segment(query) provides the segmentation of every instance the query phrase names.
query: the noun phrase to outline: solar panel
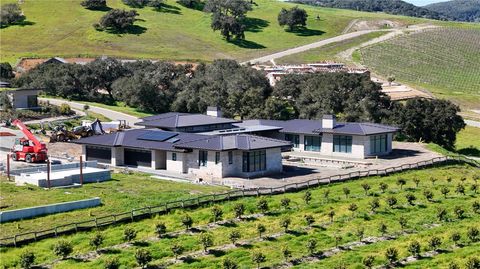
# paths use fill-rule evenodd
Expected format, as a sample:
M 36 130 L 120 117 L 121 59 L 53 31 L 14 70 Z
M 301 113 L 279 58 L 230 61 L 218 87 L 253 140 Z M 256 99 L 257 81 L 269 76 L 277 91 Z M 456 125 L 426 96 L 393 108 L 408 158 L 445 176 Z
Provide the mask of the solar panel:
M 138 137 L 139 140 L 143 140 L 154 141 L 163 142 L 174 137 L 178 135 L 177 133 L 168 132 L 154 131 L 150 131 Z

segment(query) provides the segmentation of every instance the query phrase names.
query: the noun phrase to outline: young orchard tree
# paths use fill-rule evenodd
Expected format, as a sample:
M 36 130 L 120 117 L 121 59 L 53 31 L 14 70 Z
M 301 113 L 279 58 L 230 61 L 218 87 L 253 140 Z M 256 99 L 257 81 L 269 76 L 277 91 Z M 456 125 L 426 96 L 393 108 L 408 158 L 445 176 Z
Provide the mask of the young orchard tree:
M 458 264 L 454 262 L 450 262 L 448 265 L 448 269 L 460 269 L 459 265 Z
M 263 233 L 266 231 L 266 227 L 262 224 L 258 224 L 256 228 L 260 238 L 261 238 Z
M 460 242 L 461 238 L 461 234 L 458 232 L 453 232 L 450 236 L 450 238 L 454 244 L 454 246 L 457 246 L 459 240 Z
M 312 255 L 316 253 L 317 244 L 317 240 L 313 238 L 311 238 L 307 240 L 307 244 L 306 245 L 307 249 L 311 256 Z
M 387 233 L 387 229 L 388 229 L 386 224 L 385 223 L 381 223 L 379 226 L 378 230 L 381 234 L 383 236 Z
M 335 247 L 338 247 L 339 245 L 339 244 L 343 238 L 341 237 L 343 236 L 337 235 L 334 236 L 335 242 Z
M 21 268 L 28 269 L 30 269 L 34 263 L 35 261 L 35 257 L 34 253 L 28 250 L 26 250 L 22 252 L 20 256 L 20 261 L 19 261 Z
M 438 248 L 441 244 L 442 243 L 440 238 L 436 236 L 433 236 L 433 238 L 432 236 L 428 242 L 429 246 L 432 250 L 437 250 Z
M 65 240 L 60 240 L 54 245 L 53 250 L 54 254 L 62 259 L 66 259 L 68 255 L 70 255 L 73 251 L 73 247 L 71 243 Z
M 252 261 L 257 265 L 257 269 L 261 268 L 260 267 L 260 264 L 265 262 L 266 260 L 266 256 L 261 252 L 254 252 L 252 255 Z
M 182 225 L 185 227 L 186 231 L 187 231 L 192 227 L 193 223 L 193 219 L 187 214 L 185 215 L 181 218 Z
M 329 198 L 330 190 L 326 189 L 325 191 L 324 189 L 323 195 L 324 199 L 328 202 Z
M 360 241 L 363 240 L 364 235 L 365 233 L 365 229 L 362 227 L 358 227 L 355 233 L 357 237 L 358 237 Z
M 398 257 L 398 250 L 396 248 L 392 247 L 388 248 L 387 248 L 385 252 L 385 258 L 390 262 L 388 263 L 392 264 L 397 261 Z
M 387 203 L 391 209 L 393 209 L 397 203 L 398 202 L 396 198 L 393 196 L 389 196 L 391 197 L 387 197 L 386 200 Z
M 200 241 L 203 247 L 205 253 L 207 253 L 209 247 L 213 246 L 213 238 L 212 234 L 208 233 L 202 233 L 200 236 Z
M 99 247 L 103 244 L 104 238 L 103 234 L 97 233 L 96 234 L 95 233 L 91 239 L 90 238 L 89 245 L 96 251 L 97 251 Z
M 345 188 L 344 186 L 343 191 L 345 195 L 345 196 L 347 200 L 350 193 L 350 189 L 346 187 Z
M 336 213 L 332 210 L 330 211 L 329 211 L 328 215 L 330 219 L 330 222 L 333 223 L 334 218 L 335 214 Z
M 103 268 L 106 269 L 119 269 L 120 267 L 120 262 L 118 258 L 116 257 L 112 257 L 114 258 L 108 258 L 104 261 L 104 265 Z
M 468 269 L 476 269 L 480 268 L 480 259 L 476 257 L 469 257 L 466 263 L 465 264 L 465 268 Z
M 238 240 L 240 239 L 241 235 L 239 231 L 238 230 L 234 230 L 230 232 L 228 237 L 229 237 L 230 242 L 235 245 Z
M 447 218 L 447 212 L 445 208 L 438 208 L 437 211 L 436 216 L 437 214 L 437 219 L 440 221 L 445 221 Z
M 379 185 L 379 187 L 383 194 L 384 192 L 385 194 L 385 192 L 388 188 L 388 184 L 387 184 L 383 182 L 382 181 Z
M 349 205 L 348 210 L 352 212 L 352 217 L 356 216 L 355 215 L 355 212 L 358 208 L 358 206 L 354 203 L 353 203 Z
M 450 191 L 448 187 L 445 186 L 441 188 L 441 192 L 444 196 L 445 200 L 447 197 L 447 195 Z
M 408 221 L 406 217 L 402 216 L 401 216 L 398 221 L 400 225 L 402 230 L 403 230 L 407 227 Z
M 281 201 L 281 206 L 284 207 L 285 210 L 289 209 L 291 200 L 288 198 L 282 198 Z
M 261 198 L 257 203 L 257 209 L 264 214 L 266 214 L 269 210 L 269 206 L 267 200 L 265 198 Z
M 291 223 L 291 219 L 289 218 L 285 218 L 280 220 L 280 225 L 284 230 L 286 232 L 288 231 L 288 227 L 289 227 Z
M 478 241 L 479 239 L 479 235 L 480 233 L 478 229 L 474 227 L 470 227 L 467 232 L 467 236 L 472 243 L 474 243 Z
M 182 254 L 184 250 L 184 248 L 180 245 L 177 243 L 176 243 L 171 246 L 171 250 L 176 260 L 178 259 L 178 256 Z
M 152 261 L 152 257 L 151 252 L 145 249 L 138 249 L 135 253 L 135 258 L 138 265 L 142 268 L 147 268 L 148 264 L 148 263 Z
M 460 184 L 459 183 L 456 187 L 456 188 L 455 192 L 459 194 L 465 195 L 465 189 L 464 185 Z
M 412 255 L 417 258 L 420 256 L 421 246 L 419 242 L 417 241 L 412 241 L 408 246 L 408 252 Z
M 478 187 L 479 186 L 475 183 L 471 185 L 470 188 L 470 189 L 474 194 L 475 196 L 477 193 Z
M 413 179 L 413 180 L 415 184 L 416 188 L 418 188 L 420 183 L 420 179 L 416 177 Z
M 235 204 L 234 209 L 235 216 L 236 218 L 241 219 L 245 211 L 245 205 L 242 203 L 237 203 L 239 204 Z
M 435 182 L 437 181 L 437 178 L 433 177 L 430 177 L 430 181 L 432 182 L 432 186 L 435 186 Z
M 292 254 L 288 247 L 286 246 L 284 246 L 281 251 L 282 251 L 282 254 L 285 260 L 286 263 L 288 260 L 292 255 Z
M 365 257 L 362 261 L 363 264 L 366 268 L 371 269 L 373 267 L 375 259 L 375 257 L 370 255 L 370 256 Z
M 160 222 L 155 225 L 155 233 L 157 234 L 158 238 L 161 238 L 166 232 L 166 227 L 165 223 L 161 222 Z
M 289 30 L 291 31 L 295 29 L 297 27 L 305 27 L 306 25 L 306 21 L 308 16 L 306 11 L 303 9 L 296 7 L 294 7 L 289 10 L 282 8 L 282 9 L 278 15 L 278 22 L 280 26 L 288 26 Z
M 371 187 L 369 184 L 365 183 L 361 184 L 361 185 L 364 190 L 365 194 L 366 197 L 368 195 L 368 191 L 372 188 Z
M 220 220 L 222 219 L 223 214 L 223 210 L 218 206 L 214 206 L 211 210 L 212 215 L 214 223 L 215 223 Z
M 308 214 L 303 216 L 305 217 L 304 218 L 306 223 L 308 227 L 311 227 L 314 222 L 315 224 L 315 220 L 313 216 Z
M 124 240 L 128 242 L 130 242 L 136 238 L 137 234 L 137 232 L 132 228 L 128 227 L 124 229 Z
M 480 202 L 478 201 L 474 201 L 472 205 L 472 209 L 474 213 L 480 214 Z
M 433 200 L 434 195 L 432 191 L 429 190 L 425 190 L 423 193 L 424 197 L 428 200 L 426 201 L 432 202 Z
M 225 269 L 238 269 L 238 264 L 234 262 L 234 261 L 227 257 L 228 258 L 225 258 L 222 262 L 222 268 Z
M 406 180 L 404 178 L 401 178 L 397 179 L 397 185 L 401 188 L 399 189 L 403 190 L 403 186 L 406 184 Z
M 312 199 L 312 195 L 310 191 L 306 191 L 304 194 L 303 199 L 305 203 L 306 204 L 308 205 Z
M 465 211 L 461 206 L 455 206 L 454 211 L 455 214 L 458 219 L 463 219 Z
M 369 202 L 369 205 L 372 212 L 373 213 L 375 214 L 377 210 L 380 206 L 380 202 L 378 198 L 375 198 Z
M 407 193 L 405 196 L 407 200 L 408 203 L 412 206 L 416 205 L 415 204 L 414 201 L 417 199 L 415 195 L 411 193 Z

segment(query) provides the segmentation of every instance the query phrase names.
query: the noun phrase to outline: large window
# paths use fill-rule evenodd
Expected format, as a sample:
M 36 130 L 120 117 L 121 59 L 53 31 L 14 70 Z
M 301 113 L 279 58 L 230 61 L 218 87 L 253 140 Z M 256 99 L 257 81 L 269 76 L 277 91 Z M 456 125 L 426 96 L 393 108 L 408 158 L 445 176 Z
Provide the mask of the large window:
M 333 138 L 333 151 L 336 152 L 347 153 L 351 153 L 352 151 L 352 136 L 346 136 L 338 135 L 334 135 Z
M 382 153 L 387 151 L 387 134 L 382 134 L 380 135 L 376 135 L 370 136 L 370 153 L 373 154 L 378 153 Z
M 215 152 L 215 164 L 219 164 L 220 162 L 220 152 Z
M 234 152 L 230 151 L 228 153 L 228 162 L 229 164 L 233 164 L 233 153 Z
M 304 150 L 307 151 L 314 151 L 319 152 L 321 149 L 321 144 L 322 136 L 305 136 L 304 145 Z
M 172 153 L 172 161 L 177 161 L 177 155 L 174 151 L 174 153 Z
M 199 166 L 207 166 L 208 155 L 208 151 L 206 151 L 200 150 L 199 153 Z
M 298 148 L 299 146 L 299 135 L 289 134 L 285 134 L 285 139 L 286 141 L 290 141 L 292 143 L 294 148 Z
M 261 150 L 259 151 L 243 152 L 243 166 L 242 168 L 243 172 L 251 172 L 262 171 L 266 170 L 266 150 Z

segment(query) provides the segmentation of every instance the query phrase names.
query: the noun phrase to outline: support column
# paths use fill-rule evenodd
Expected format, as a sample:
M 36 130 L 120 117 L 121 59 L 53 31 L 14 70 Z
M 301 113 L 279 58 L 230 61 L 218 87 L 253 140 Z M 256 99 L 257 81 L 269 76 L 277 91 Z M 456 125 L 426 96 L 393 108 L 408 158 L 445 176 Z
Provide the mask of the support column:
M 111 150 L 111 165 L 114 166 L 119 166 L 124 165 L 124 148 L 122 147 L 112 147 Z

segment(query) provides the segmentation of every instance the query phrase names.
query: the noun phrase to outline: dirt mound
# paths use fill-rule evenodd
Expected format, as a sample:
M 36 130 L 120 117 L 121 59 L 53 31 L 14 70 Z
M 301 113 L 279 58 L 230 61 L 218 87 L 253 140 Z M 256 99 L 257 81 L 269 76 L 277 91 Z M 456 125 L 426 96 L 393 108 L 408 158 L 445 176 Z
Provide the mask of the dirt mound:
M 405 23 L 398 21 L 384 19 L 381 19 L 377 20 L 359 20 L 352 24 L 349 30 L 350 32 L 364 30 L 371 30 L 388 29 L 397 28 L 401 27 L 406 26 Z

